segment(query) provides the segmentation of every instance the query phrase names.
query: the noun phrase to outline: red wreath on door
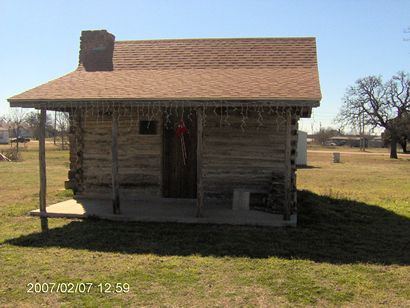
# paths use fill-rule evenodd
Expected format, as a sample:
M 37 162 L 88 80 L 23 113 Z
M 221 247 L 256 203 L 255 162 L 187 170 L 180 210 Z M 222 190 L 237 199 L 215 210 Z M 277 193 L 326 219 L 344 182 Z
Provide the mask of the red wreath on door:
M 182 154 L 182 158 L 184 166 L 186 165 L 187 155 L 184 136 L 185 134 L 189 133 L 188 129 L 185 124 L 183 119 L 182 117 L 176 129 L 176 136 L 180 139 L 181 145 Z

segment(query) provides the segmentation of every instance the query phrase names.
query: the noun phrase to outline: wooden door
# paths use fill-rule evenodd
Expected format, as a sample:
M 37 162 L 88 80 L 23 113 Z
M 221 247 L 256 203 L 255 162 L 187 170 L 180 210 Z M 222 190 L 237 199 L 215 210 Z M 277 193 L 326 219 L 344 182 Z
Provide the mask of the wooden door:
M 181 140 L 177 137 L 176 130 L 182 116 L 173 115 L 169 117 L 168 128 L 166 124 L 166 118 L 164 118 L 163 145 L 163 196 L 167 198 L 196 198 L 197 182 L 196 166 L 197 162 L 196 150 L 197 144 L 197 133 L 196 116 L 194 112 L 190 115 L 184 114 L 184 121 L 185 125 L 189 131 L 184 136 L 184 140 L 186 151 L 186 159 L 184 164 Z

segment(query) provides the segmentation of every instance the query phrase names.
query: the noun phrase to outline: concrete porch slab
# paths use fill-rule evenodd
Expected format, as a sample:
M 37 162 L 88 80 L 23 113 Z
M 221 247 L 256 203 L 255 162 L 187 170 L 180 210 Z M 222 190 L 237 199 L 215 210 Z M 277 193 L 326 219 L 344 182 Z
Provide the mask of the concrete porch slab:
M 221 206 L 212 206 L 205 204 L 204 209 L 204 216 L 200 218 L 195 217 L 196 211 L 196 200 L 192 199 L 166 199 L 144 200 L 121 200 L 121 214 L 113 214 L 111 200 L 91 199 L 71 199 L 66 201 L 61 202 L 48 206 L 46 216 L 57 218 L 88 218 L 93 217 L 110 220 L 121 221 L 156 222 L 166 222 L 212 224 L 251 225 L 279 227 L 286 226 L 296 226 L 297 220 L 297 216 L 293 214 L 290 221 L 284 221 L 282 215 L 274 214 L 252 210 L 233 210 L 229 208 Z M 40 216 L 39 210 L 32 210 L 29 215 L 36 216 Z

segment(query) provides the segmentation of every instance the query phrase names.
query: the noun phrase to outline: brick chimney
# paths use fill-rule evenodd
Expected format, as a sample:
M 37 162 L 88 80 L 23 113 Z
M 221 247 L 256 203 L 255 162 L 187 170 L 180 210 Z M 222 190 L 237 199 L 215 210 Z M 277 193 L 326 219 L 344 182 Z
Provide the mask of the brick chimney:
M 79 61 L 86 71 L 113 71 L 113 55 L 115 36 L 105 30 L 94 30 L 92 31 L 82 31 L 81 35 L 80 44 L 80 50 Z

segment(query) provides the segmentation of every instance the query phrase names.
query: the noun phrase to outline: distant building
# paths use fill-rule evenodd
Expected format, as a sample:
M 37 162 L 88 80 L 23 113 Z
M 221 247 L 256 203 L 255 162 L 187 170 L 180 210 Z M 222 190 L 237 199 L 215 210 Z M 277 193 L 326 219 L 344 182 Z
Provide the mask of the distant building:
M 9 132 L 7 128 L 0 127 L 0 144 L 8 144 L 9 142 Z
M 368 145 L 369 147 L 378 148 L 380 148 L 385 147 L 385 143 L 382 137 L 383 136 L 375 136 L 374 138 L 370 139 L 369 138 Z
M 22 125 L 19 130 L 18 135 L 18 137 L 15 129 L 10 129 L 10 138 L 24 137 L 25 138 L 33 138 L 33 134 L 32 130 L 29 126 L 25 125 Z
M 337 136 L 331 137 L 326 140 L 325 145 L 337 146 L 341 146 L 360 147 L 361 137 L 356 135 L 346 135 L 342 136 Z M 365 147 L 375 147 L 379 148 L 383 147 L 383 141 L 381 136 L 373 136 L 367 135 L 364 137 Z
M 297 147 L 296 160 L 296 165 L 299 166 L 306 166 L 307 164 L 307 133 L 302 131 L 298 131 Z

